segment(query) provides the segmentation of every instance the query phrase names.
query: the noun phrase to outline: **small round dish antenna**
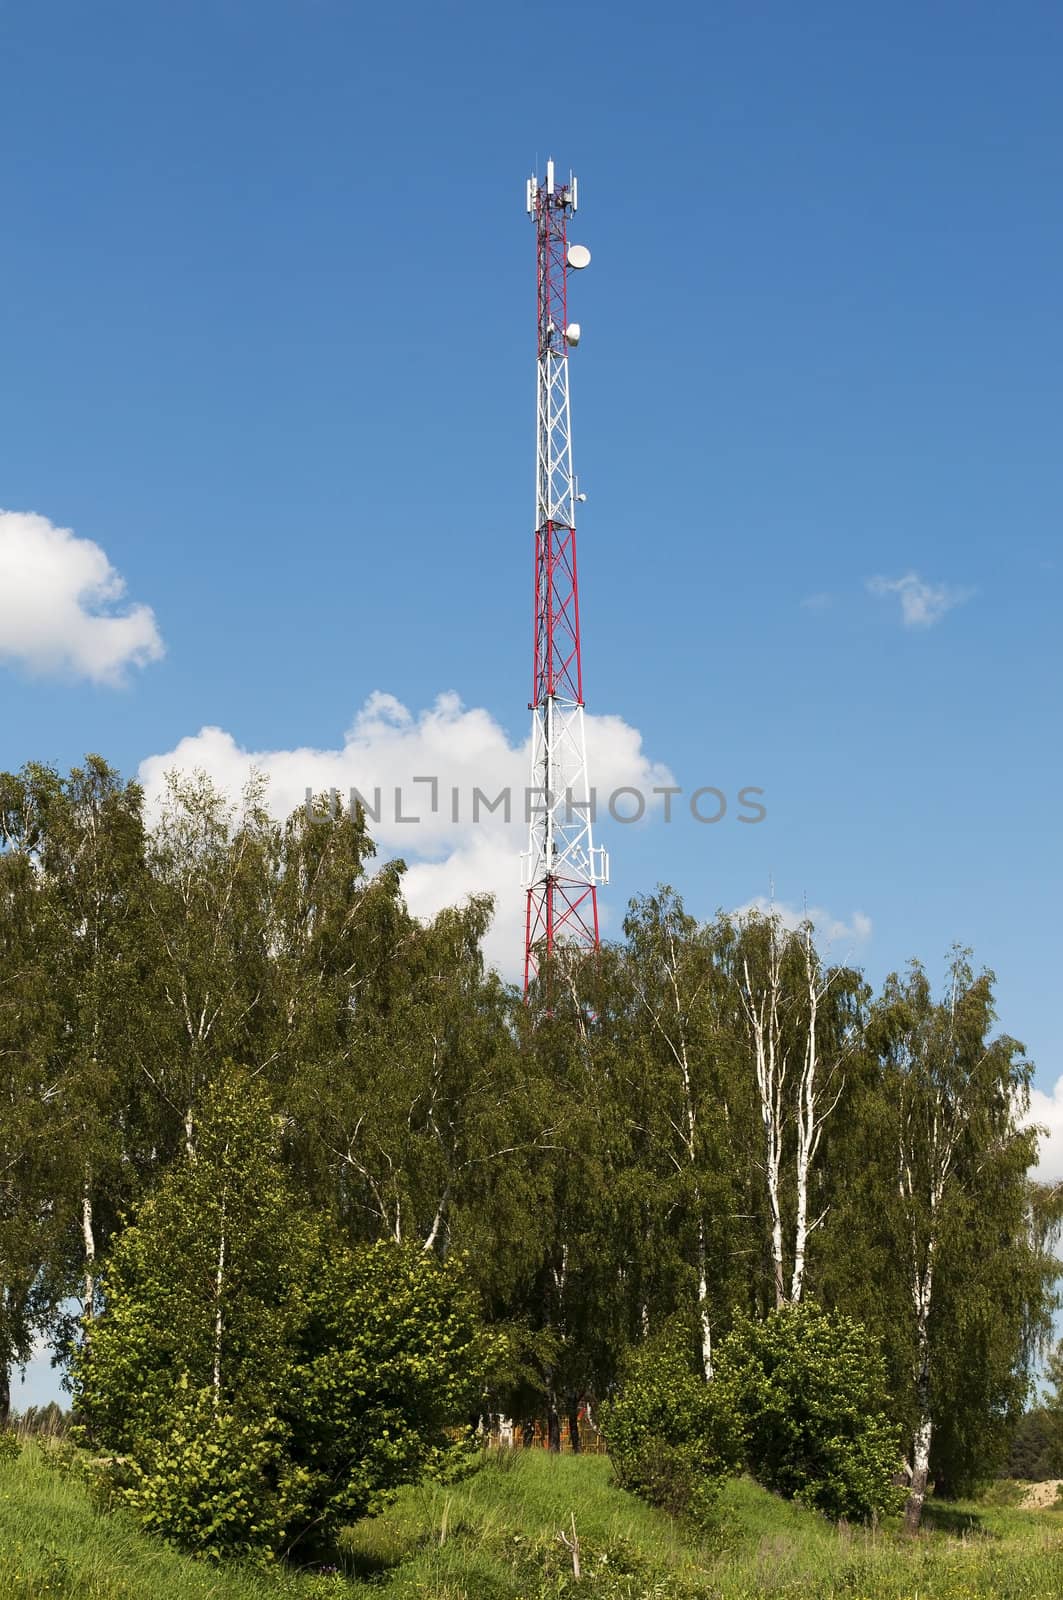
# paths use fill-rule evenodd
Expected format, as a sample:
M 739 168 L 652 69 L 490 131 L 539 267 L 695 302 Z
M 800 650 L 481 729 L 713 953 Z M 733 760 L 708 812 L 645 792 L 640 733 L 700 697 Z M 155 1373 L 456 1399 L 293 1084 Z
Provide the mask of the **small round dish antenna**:
M 581 334 L 581 329 L 580 324 L 576 322 L 572 322 L 566 327 L 564 335 L 566 341 L 570 346 L 574 347 L 578 345 Z
M 590 264 L 591 254 L 586 246 L 578 244 L 571 244 L 567 250 L 567 262 L 569 267 L 576 270 L 582 270 Z

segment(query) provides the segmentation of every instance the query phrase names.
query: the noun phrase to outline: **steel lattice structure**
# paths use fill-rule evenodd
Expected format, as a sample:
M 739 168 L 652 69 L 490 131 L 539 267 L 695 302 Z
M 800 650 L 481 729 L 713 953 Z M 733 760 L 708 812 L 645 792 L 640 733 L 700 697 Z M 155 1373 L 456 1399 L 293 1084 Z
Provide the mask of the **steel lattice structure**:
M 537 228 L 537 432 L 534 642 L 530 822 L 523 881 L 526 890 L 525 993 L 546 959 L 561 944 L 596 949 L 599 943 L 597 886 L 608 882 L 608 862 L 604 848 L 594 846 L 592 797 L 586 754 L 575 518 L 578 491 L 573 469 L 569 387 L 569 350 L 579 342 L 579 326 L 568 321 L 568 272 L 589 262 L 589 252 L 567 243 L 568 220 L 577 207 L 577 180 L 558 185 L 551 160 L 542 181 L 535 175 L 527 183 L 527 206 Z

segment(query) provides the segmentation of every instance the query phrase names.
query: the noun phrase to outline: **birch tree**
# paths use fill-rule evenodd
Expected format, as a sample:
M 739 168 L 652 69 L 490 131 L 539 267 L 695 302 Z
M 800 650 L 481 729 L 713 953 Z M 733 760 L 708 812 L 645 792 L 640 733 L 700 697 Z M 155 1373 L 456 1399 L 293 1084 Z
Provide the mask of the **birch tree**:
M 188 1155 L 195 1154 L 194 1108 L 227 1059 L 242 1061 L 255 1071 L 267 1070 L 275 1060 L 275 1035 L 270 1011 L 276 997 L 270 962 L 279 833 L 264 808 L 264 787 L 261 778 L 251 778 L 238 803 L 231 802 L 201 773 L 187 777 L 169 776 L 165 801 L 147 842 L 150 877 L 147 918 L 155 947 L 153 1036 L 139 1053 L 140 1068 L 170 1122 L 169 1139 L 180 1138 Z
M 810 1221 L 810 1198 L 825 1131 L 843 1096 L 846 1062 L 862 1041 L 864 985 L 851 969 L 836 967 L 825 970 L 814 946 L 812 923 L 804 923 L 798 933 L 802 956 L 801 979 L 801 1057 L 795 1105 L 795 1190 L 793 1270 L 789 1296 L 790 1303 L 800 1303 L 804 1287 L 809 1236 L 827 1219 L 829 1203 Z
M 768 1211 L 768 1232 L 774 1303 L 777 1309 L 787 1301 L 782 1187 L 784 1146 L 788 1109 L 787 1094 L 791 1069 L 791 1038 L 786 1024 L 788 1007 L 783 978 L 783 958 L 787 940 L 777 916 L 762 918 L 754 914 L 746 919 L 741 938 L 740 995 L 749 1035 L 762 1136 L 761 1165 Z
M 911 1356 L 912 1416 L 909 1493 L 904 1520 L 909 1533 L 918 1531 L 930 1473 L 936 1432 L 951 1386 L 941 1384 L 950 1362 L 955 1323 L 942 1314 L 946 1303 L 955 1306 L 957 1291 L 970 1306 L 977 1308 L 988 1265 L 999 1259 L 999 1231 L 1003 1230 L 1014 1274 L 1027 1277 L 1022 1210 L 1009 1203 L 1025 1195 L 1025 1166 L 1034 1158 L 1035 1136 L 1017 1125 L 1027 1099 L 1031 1069 L 1014 1039 L 989 1036 L 994 1018 L 991 973 L 973 974 L 966 951 L 953 952 L 945 997 L 935 1004 L 924 970 L 914 962 L 903 980 L 891 975 L 874 1014 L 872 1036 L 886 1068 L 885 1087 L 892 1107 L 894 1196 L 891 1227 L 906 1285 Z M 1010 1340 L 1005 1329 L 997 1364 L 1003 1366 L 996 1386 L 1020 1390 L 1021 1316 L 1012 1315 Z M 979 1360 L 973 1345 L 962 1358 L 968 1387 L 977 1389 Z M 986 1231 L 986 1261 L 979 1263 L 970 1245 L 980 1229 Z M 982 1314 L 983 1338 L 993 1315 L 987 1306 Z
M 724 1058 L 729 1038 L 725 1020 L 727 998 L 718 959 L 718 940 L 729 930 L 697 926 L 673 891 L 664 888 L 655 895 L 634 900 L 625 927 L 630 953 L 629 977 L 645 1055 L 645 1088 L 633 1094 L 633 1111 L 651 1163 L 670 1171 L 677 1215 L 688 1245 L 700 1334 L 702 1371 L 707 1380 L 713 1375 L 713 1326 L 716 1308 L 730 1296 L 720 1292 L 733 1273 L 736 1211 L 728 1148 L 734 1133 Z
M 313 1251 L 313 1231 L 295 1207 L 279 1161 L 281 1121 L 251 1074 L 227 1067 L 193 1109 L 199 1138 L 192 1153 L 183 1147 L 112 1253 L 103 1275 L 103 1311 L 94 1340 L 75 1366 L 76 1387 L 95 1437 L 122 1451 L 134 1448 L 139 1439 L 164 1434 L 170 1404 L 184 1381 L 192 1393 L 205 1392 L 216 1410 L 242 1394 L 247 1405 L 277 1381 L 277 1356 L 299 1313 L 297 1294 Z
M 632 1269 L 638 1272 L 639 1236 L 625 1227 L 630 1189 L 623 1177 L 631 1148 L 617 1095 L 619 1061 L 614 1026 L 619 986 L 617 953 L 607 950 L 588 960 L 580 951 L 556 951 L 535 1005 L 517 1007 L 515 1019 L 519 1043 L 517 1071 L 524 1085 L 519 1119 L 530 1141 L 509 1168 L 524 1194 L 507 1189 L 507 1220 L 514 1245 L 511 1314 L 530 1330 L 524 1364 L 523 1398 L 545 1419 L 548 1446 L 559 1450 L 564 1416 L 572 1449 L 580 1449 L 580 1406 L 607 1392 L 615 1377 L 620 1352 L 626 1343 L 627 1289 Z
M 324 985 L 313 1050 L 318 1059 L 293 1088 L 298 1117 L 332 1180 L 334 1199 L 353 1240 L 387 1238 L 444 1255 L 472 1197 L 488 1189 L 490 1171 L 515 1157 L 529 1136 L 514 1118 L 524 1090 L 514 1067 L 514 1041 L 505 1024 L 508 997 L 496 976 L 484 972 L 480 945 L 491 915 L 491 901 L 481 896 L 420 926 L 397 906 L 391 916 L 372 907 L 373 885 L 368 885 L 360 909 L 366 930 L 386 928 L 386 954 L 378 967 L 352 950 Z
M 796 930 L 787 930 L 777 915 L 752 914 L 743 919 L 738 930 L 735 978 L 754 1076 L 760 1133 L 759 1166 L 763 1176 L 772 1289 L 775 1307 L 799 1303 L 805 1290 L 809 1240 L 826 1219 L 830 1204 L 812 1212 L 824 1136 L 844 1090 L 845 1061 L 861 1039 L 863 990 L 858 974 L 845 967 L 825 967 L 816 949 L 812 924 L 806 921 Z
M 133 1064 L 149 1029 L 144 979 L 151 962 L 144 935 L 146 872 L 141 789 L 126 782 L 98 756 L 89 756 L 62 781 L 41 773 L 34 776 L 42 822 L 38 853 L 41 887 L 51 921 L 47 958 L 49 979 L 62 1015 L 61 1035 L 56 1045 L 57 1109 L 76 1194 L 74 1232 L 80 1242 L 82 1320 L 87 1327 L 95 1314 L 97 1266 L 116 1226 L 120 1210 L 134 1196 L 139 1180 L 141 1086 L 133 1078 Z
M 36 858 L 42 820 L 27 775 L 0 774 L 0 1429 L 6 1425 L 10 1411 L 12 1369 L 29 1359 L 36 1334 L 49 1331 L 65 1285 L 64 1221 L 68 1211 L 61 1201 L 69 1191 L 62 1169 L 62 1146 L 57 1127 L 57 1078 L 53 1051 L 61 1033 L 60 1016 L 46 967 L 51 934 Z

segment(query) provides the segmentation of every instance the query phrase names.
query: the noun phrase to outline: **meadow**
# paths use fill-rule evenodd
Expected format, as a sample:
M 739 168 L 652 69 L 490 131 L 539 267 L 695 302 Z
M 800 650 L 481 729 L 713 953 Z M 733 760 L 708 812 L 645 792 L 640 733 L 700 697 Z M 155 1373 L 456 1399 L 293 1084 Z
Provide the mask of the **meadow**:
M 123 1516 L 94 1510 L 80 1460 L 68 1449 L 28 1444 L 18 1460 L 0 1465 L 0 1595 L 9 1600 L 315 1600 L 379 1596 L 399 1600 L 545 1600 L 549 1596 L 593 1596 L 603 1600 L 876 1600 L 1053 1600 L 1063 1594 L 1063 1507 L 1029 1511 L 998 1501 L 1016 1498 L 999 1490 L 984 1501 L 928 1505 L 923 1534 L 912 1542 L 890 1523 L 873 1530 L 839 1527 L 740 1478 L 726 1490 L 720 1531 L 702 1541 L 615 1486 L 607 1457 L 553 1457 L 539 1450 L 488 1457 L 473 1475 L 453 1485 L 428 1484 L 405 1490 L 385 1514 L 343 1532 L 334 1570 L 257 1569 L 209 1565 L 186 1558 L 139 1534 Z

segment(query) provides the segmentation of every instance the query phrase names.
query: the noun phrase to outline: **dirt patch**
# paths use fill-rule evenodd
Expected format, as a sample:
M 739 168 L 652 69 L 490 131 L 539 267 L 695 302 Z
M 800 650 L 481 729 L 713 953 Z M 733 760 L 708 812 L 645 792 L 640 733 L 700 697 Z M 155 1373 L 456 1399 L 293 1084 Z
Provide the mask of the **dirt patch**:
M 1021 1509 L 1038 1510 L 1052 1506 L 1057 1503 L 1059 1489 L 1063 1484 L 1063 1480 L 1046 1480 L 1031 1485 L 1020 1502 Z

